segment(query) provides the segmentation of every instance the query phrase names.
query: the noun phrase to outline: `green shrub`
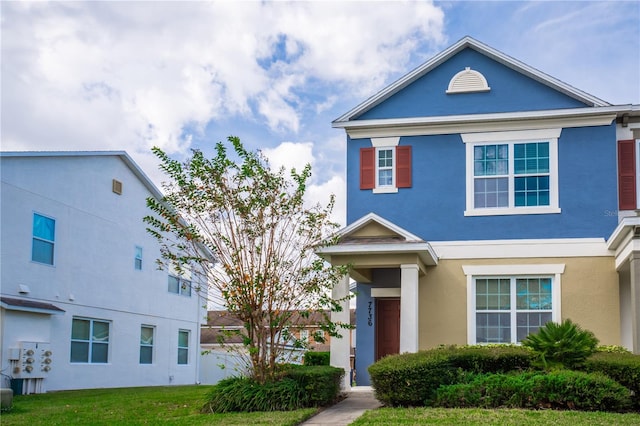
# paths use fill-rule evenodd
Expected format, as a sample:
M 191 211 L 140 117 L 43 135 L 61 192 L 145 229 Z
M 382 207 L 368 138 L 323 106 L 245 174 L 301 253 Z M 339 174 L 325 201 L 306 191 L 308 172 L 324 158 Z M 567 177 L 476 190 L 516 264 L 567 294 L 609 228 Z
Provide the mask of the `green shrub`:
M 339 368 L 328 366 L 293 366 L 285 372 L 285 377 L 294 380 L 298 385 L 302 392 L 301 399 L 304 407 L 315 407 L 327 405 L 335 401 L 338 397 L 341 391 L 341 382 L 344 375 L 344 370 Z
M 330 365 L 330 352 L 317 352 L 307 351 L 304 355 L 304 365 L 309 366 L 315 366 L 322 365 L 326 366 Z
M 437 389 L 441 384 L 449 384 L 455 382 L 457 378 L 457 370 L 451 365 L 448 354 L 433 351 L 410 353 L 386 357 L 371 365 L 368 369 L 375 392 L 376 398 L 388 406 L 421 406 L 425 400 L 434 396 Z
M 443 407 L 469 407 L 492 408 L 502 407 L 515 408 L 538 408 L 575 409 L 587 411 L 624 411 L 631 407 L 630 391 L 615 381 L 601 374 L 591 374 L 566 370 L 547 373 L 491 374 L 479 375 L 468 383 L 455 384 L 441 387 L 438 391 L 433 405 Z
M 529 368 L 534 356 L 532 352 L 521 347 L 500 345 L 493 346 L 467 346 L 463 347 L 449 346 L 411 354 L 396 355 L 383 358 L 368 368 L 377 399 L 390 406 L 422 406 L 425 401 L 434 397 L 439 385 L 455 383 L 463 380 L 468 373 L 503 372 L 515 370 L 525 370 Z
M 298 384 L 292 379 L 283 379 L 276 382 L 269 382 L 260 384 L 249 378 L 236 377 L 220 381 L 211 391 L 208 401 L 203 408 L 204 412 L 216 413 L 266 411 L 289 411 L 303 407 L 301 400 L 301 390 Z
M 587 359 L 583 365 L 583 369 L 588 372 L 600 372 L 615 380 L 632 391 L 632 399 L 636 409 L 640 409 L 640 355 L 636 355 L 629 353 L 623 353 L 619 352 L 615 353 L 598 352 Z
M 514 345 L 471 345 L 467 346 L 443 348 L 449 355 L 452 365 L 463 370 L 476 373 L 494 373 L 525 370 L 531 369 L 531 365 L 535 358 L 535 354 L 529 349 Z
M 580 328 L 577 324 L 573 323 L 569 318 L 561 323 L 548 322 L 535 333 L 530 334 L 522 341 L 522 345 L 531 349 L 537 354 L 544 368 L 556 367 L 575 368 L 584 362 L 584 360 L 594 353 L 598 344 L 598 340 L 592 332 Z
M 276 381 L 261 384 L 249 378 L 237 377 L 223 380 L 214 386 L 202 411 L 210 413 L 268 411 L 289 411 L 301 408 L 324 406 L 336 400 L 340 392 L 341 379 L 344 373 L 342 369 L 326 366 L 285 366 L 282 378 Z

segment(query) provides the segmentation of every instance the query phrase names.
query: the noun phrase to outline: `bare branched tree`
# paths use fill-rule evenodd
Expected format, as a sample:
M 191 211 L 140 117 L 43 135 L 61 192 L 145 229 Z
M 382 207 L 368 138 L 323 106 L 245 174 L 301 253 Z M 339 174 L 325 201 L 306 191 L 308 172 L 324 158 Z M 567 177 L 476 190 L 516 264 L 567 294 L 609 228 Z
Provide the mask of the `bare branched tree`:
M 286 342 L 299 347 L 304 344 L 290 333 L 313 312 L 321 313 L 325 321 L 319 326 L 331 336 L 339 336 L 340 328 L 349 328 L 349 324 L 335 324 L 330 321 L 330 311 L 340 310 L 340 301 L 331 299 L 331 289 L 347 272 L 346 267 L 332 267 L 317 256 L 315 250 L 335 243 L 332 237 L 339 226 L 329 218 L 333 207 L 333 195 L 327 206 L 315 205 L 309 208 L 305 205 L 304 196 L 311 169 L 307 164 L 299 174 L 294 168 L 287 176 L 284 168 L 273 172 L 262 153 L 247 151 L 238 138 L 229 136 L 228 140 L 239 160 L 235 162 L 228 157 L 226 144 L 216 143 L 215 157 L 208 159 L 198 150 L 193 151 L 192 157 L 183 163 L 172 159 L 159 148 L 152 149 L 161 161 L 161 168 L 171 180 L 163 184 L 164 198 L 161 202 L 151 197 L 146 202 L 153 213 L 144 218 L 149 232 L 159 240 L 162 250 L 161 265 L 171 267 L 180 272 L 202 273 L 210 288 L 208 294 L 244 323 L 244 329 L 227 332 L 222 338 L 236 332 L 242 336 L 244 353 L 248 356 L 250 371 L 256 380 L 264 383 L 277 375 L 277 364 L 284 354 Z M 215 256 L 215 262 L 203 255 L 202 245 Z

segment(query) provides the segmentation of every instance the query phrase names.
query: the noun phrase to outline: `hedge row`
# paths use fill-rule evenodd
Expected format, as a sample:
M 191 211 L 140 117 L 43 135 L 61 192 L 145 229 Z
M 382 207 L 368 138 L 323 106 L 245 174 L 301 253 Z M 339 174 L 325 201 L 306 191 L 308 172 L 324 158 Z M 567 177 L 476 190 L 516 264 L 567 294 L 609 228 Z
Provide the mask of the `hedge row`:
M 236 377 L 223 380 L 214 386 L 202 411 L 209 413 L 267 411 L 288 411 L 308 407 L 318 407 L 330 404 L 338 398 L 340 391 L 340 383 L 345 370 L 328 366 L 289 366 L 280 380 L 261 384 L 249 378 Z
M 435 400 L 439 386 L 469 382 L 476 374 L 518 372 L 534 370 L 535 354 L 524 347 L 503 345 L 485 346 L 442 347 L 412 354 L 405 354 L 385 357 L 368 368 L 378 400 L 389 406 L 422 406 L 427 401 Z M 640 356 L 616 350 L 604 352 L 600 351 L 588 358 L 581 369 L 589 373 L 601 373 L 614 380 L 631 391 L 631 400 L 634 408 L 640 411 Z
M 388 406 L 422 406 L 426 400 L 433 399 L 439 386 L 460 382 L 465 374 L 472 373 L 495 373 L 528 369 L 534 357 L 530 351 L 519 346 L 491 346 L 446 347 L 410 354 L 404 354 L 384 358 L 372 365 L 368 369 L 375 392 L 377 398 Z
M 521 408 L 538 409 L 542 408 L 561 409 L 575 409 L 585 411 L 626 411 L 631 408 L 630 390 L 612 379 L 600 373 L 587 373 L 568 370 L 559 370 L 548 373 L 540 372 L 532 372 L 513 374 L 490 374 L 478 375 L 468 383 L 441 386 L 438 390 L 435 400 L 428 403 L 434 406 L 456 408 L 470 407 L 491 408 Z
M 640 356 L 629 353 L 614 353 L 598 352 L 586 360 L 583 369 L 588 372 L 599 372 L 606 375 L 632 391 L 632 400 L 636 409 L 640 409 Z
M 327 352 L 319 352 L 307 351 L 304 355 L 303 363 L 307 366 L 326 365 L 330 365 L 330 352 L 326 351 Z

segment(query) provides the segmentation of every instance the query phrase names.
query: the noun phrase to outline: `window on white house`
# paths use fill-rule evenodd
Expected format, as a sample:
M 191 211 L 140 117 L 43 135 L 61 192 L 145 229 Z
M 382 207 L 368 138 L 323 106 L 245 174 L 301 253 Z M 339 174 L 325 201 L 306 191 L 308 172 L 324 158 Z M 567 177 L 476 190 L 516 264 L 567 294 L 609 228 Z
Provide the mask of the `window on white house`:
M 154 326 L 146 326 L 141 326 L 140 345 L 140 358 L 139 360 L 140 364 L 152 364 L 153 362 L 154 329 Z
M 179 294 L 187 297 L 191 297 L 191 281 L 174 275 L 168 275 L 168 290 L 170 293 Z
M 32 261 L 52 265 L 54 264 L 55 227 L 55 220 L 38 214 L 34 213 L 33 218 L 32 257 Z
M 189 338 L 190 332 L 187 330 L 179 330 L 178 335 L 178 364 L 183 365 L 188 364 L 189 356 Z
M 467 208 L 464 215 L 523 214 L 550 213 L 559 213 L 558 188 L 557 145 L 560 129 L 502 132 L 461 135 L 467 147 Z
M 142 247 L 138 246 L 135 247 L 134 267 L 137 270 L 142 270 Z
M 71 350 L 70 361 L 73 363 L 108 363 L 109 339 L 109 333 L 110 323 L 106 321 L 87 318 L 73 318 L 72 323 Z

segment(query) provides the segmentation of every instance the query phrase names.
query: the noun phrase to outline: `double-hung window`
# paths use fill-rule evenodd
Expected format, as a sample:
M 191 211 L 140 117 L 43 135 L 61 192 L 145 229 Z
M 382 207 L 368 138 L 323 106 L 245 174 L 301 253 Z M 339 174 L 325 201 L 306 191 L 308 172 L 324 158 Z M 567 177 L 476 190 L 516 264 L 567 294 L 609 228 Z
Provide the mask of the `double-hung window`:
M 411 187 L 411 146 L 407 145 L 399 145 L 400 137 L 390 137 L 388 138 L 371 138 L 372 147 L 361 148 L 360 153 L 360 189 L 371 189 L 375 193 L 393 193 L 398 191 L 398 188 L 407 188 Z
M 108 321 L 86 318 L 73 318 L 72 323 L 70 361 L 73 363 L 108 363 L 109 337 L 110 324 Z
M 560 276 L 564 269 L 564 265 L 512 265 L 466 266 L 462 267 L 467 275 L 469 313 L 468 314 L 468 344 L 496 343 L 519 343 L 528 335 L 535 332 L 547 322 L 560 320 Z
M 140 353 L 139 364 L 153 364 L 153 356 L 154 334 L 154 328 L 155 327 L 151 326 L 141 325 L 140 346 Z
M 467 187 L 465 216 L 483 215 L 528 214 L 559 213 L 558 189 L 557 142 L 561 129 L 546 129 L 542 130 L 463 134 L 462 138 L 466 145 L 467 165 Z
M 187 330 L 179 330 L 178 335 L 178 354 L 177 363 L 180 365 L 184 365 L 188 364 L 189 358 L 189 338 L 190 332 Z
M 54 264 L 55 227 L 55 220 L 36 213 L 34 213 L 33 218 L 32 257 L 32 261 L 52 265 Z

